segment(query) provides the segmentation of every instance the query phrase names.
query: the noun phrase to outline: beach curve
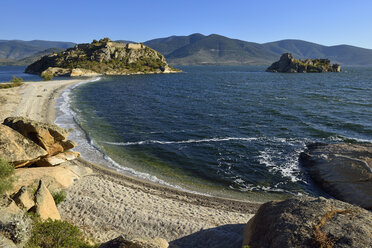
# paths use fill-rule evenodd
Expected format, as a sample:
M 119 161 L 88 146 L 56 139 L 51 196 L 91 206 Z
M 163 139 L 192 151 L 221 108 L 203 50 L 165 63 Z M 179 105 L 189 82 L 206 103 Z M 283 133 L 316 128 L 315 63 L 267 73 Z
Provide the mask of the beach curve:
M 175 241 L 202 230 L 208 229 L 212 230 L 218 226 L 227 225 L 238 225 L 239 229 L 233 229 L 239 232 L 256 211 L 261 203 L 245 202 L 200 195 L 184 192 L 165 186 L 156 184 L 121 174 L 103 166 L 86 161 L 83 157 L 70 163 L 70 164 L 93 168 L 93 173 L 83 177 L 66 190 L 68 194 L 65 202 L 58 206 L 63 219 L 69 220 L 84 230 L 85 233 L 92 237 L 97 241 L 102 242 L 123 234 L 130 237 L 145 237 L 152 238 L 158 236 L 170 241 Z M 72 80 L 56 80 L 49 82 L 27 82 L 19 88 L 8 89 L 0 94 L 1 99 L 8 99 L 1 107 L 1 119 L 10 116 L 23 116 L 40 121 L 52 123 L 56 120 L 55 104 L 57 99 L 67 87 L 81 83 L 83 79 L 74 79 Z

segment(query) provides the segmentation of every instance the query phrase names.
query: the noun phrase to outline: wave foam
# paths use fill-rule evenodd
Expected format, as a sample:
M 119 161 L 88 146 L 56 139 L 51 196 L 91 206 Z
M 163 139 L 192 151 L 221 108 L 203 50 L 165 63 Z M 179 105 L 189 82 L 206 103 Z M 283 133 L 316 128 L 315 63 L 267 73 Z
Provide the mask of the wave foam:
M 258 139 L 259 138 L 249 137 L 246 138 L 242 137 L 227 137 L 225 138 L 218 138 L 202 139 L 198 139 L 200 140 L 193 139 L 178 141 L 165 141 L 153 140 L 149 140 L 134 142 L 103 142 L 103 143 L 111 145 L 124 146 L 139 145 L 160 144 L 179 144 L 200 143 L 217 142 L 232 141 L 236 140 L 243 141 L 253 141 Z

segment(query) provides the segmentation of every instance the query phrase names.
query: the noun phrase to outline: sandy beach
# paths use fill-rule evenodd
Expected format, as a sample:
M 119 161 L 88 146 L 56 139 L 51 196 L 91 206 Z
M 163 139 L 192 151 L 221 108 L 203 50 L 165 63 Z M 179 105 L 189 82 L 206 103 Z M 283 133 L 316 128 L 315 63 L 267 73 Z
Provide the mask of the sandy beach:
M 82 176 L 67 189 L 67 199 L 58 206 L 62 218 L 75 224 L 94 240 L 99 242 L 103 242 L 121 235 L 131 238 L 148 238 L 161 237 L 168 241 L 171 247 L 240 247 L 242 239 L 241 234 L 245 225 L 259 207 L 260 203 L 236 201 L 182 192 L 177 190 L 120 174 L 102 166 L 88 162 L 83 158 L 67 163 L 67 165 L 91 168 L 92 172 Z M 24 116 L 35 120 L 53 123 L 56 117 L 55 106 L 56 100 L 65 88 L 83 81 L 79 79 L 72 80 L 56 80 L 48 82 L 26 82 L 22 87 L 0 90 L 0 120 L 10 116 Z

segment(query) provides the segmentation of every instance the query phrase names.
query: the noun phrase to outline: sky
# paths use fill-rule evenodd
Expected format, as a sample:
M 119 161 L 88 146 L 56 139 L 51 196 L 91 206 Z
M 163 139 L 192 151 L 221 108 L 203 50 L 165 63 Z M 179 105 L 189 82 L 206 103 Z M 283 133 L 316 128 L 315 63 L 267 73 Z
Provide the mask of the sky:
M 129 40 L 139 42 L 176 35 L 189 35 L 193 33 L 201 33 L 205 35 L 216 34 L 252 42 L 262 43 L 286 39 L 300 39 L 328 46 L 332 45 L 347 44 L 372 49 L 372 0 L 366 0 L 261 0 L 255 1 L 245 0 L 105 0 L 0 0 L 0 39 L 41 40 L 68 41 L 79 43 L 90 42 L 94 39 L 108 37 L 113 40 Z

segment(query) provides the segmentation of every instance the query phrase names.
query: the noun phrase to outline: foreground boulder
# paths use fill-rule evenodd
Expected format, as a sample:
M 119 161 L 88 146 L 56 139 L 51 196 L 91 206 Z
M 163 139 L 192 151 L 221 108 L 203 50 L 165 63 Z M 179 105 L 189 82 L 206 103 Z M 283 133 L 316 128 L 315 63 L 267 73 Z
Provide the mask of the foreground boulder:
M 259 209 L 255 216 L 249 221 L 244 230 L 243 237 L 243 246 L 248 245 L 252 248 L 271 248 L 294 247 L 371 247 L 372 241 L 372 213 L 366 210 L 341 201 L 321 198 L 318 199 L 310 198 L 301 199 L 296 198 L 283 201 L 274 201 L 263 204 Z
M 49 218 L 53 220 L 58 220 L 62 219 L 57 208 L 54 200 L 52 196 L 47 188 L 44 184 L 42 180 L 40 180 L 39 185 L 35 194 L 35 206 L 30 210 L 40 216 L 41 219 L 45 220 Z
M 311 178 L 318 185 L 327 193 L 340 200 L 361 206 L 361 207 L 372 210 L 372 144 L 327 144 L 315 143 L 308 146 L 306 150 L 300 155 L 300 162 L 308 172 Z
M 169 246 L 168 242 L 161 238 L 148 239 L 136 238 L 138 239 L 128 240 L 123 237 L 124 236 L 120 236 L 116 238 L 100 245 L 99 248 L 168 248 Z
M 43 149 L 31 140 L 25 137 L 18 132 L 7 126 L 0 124 L 0 157 L 6 158 L 10 162 L 17 168 L 20 167 L 29 165 L 35 162 L 49 154 Z
M 273 63 L 266 71 L 269 72 L 274 72 L 291 73 L 298 72 L 302 73 L 323 72 L 341 72 L 341 67 L 337 64 L 331 65 L 330 60 L 326 59 L 313 59 L 299 60 L 295 58 L 289 53 L 285 53 L 281 56 L 279 61 Z
M 47 151 L 50 156 L 64 151 L 66 146 L 71 146 L 71 141 L 66 144 L 68 135 L 68 131 L 55 125 L 41 122 L 34 121 L 30 119 L 23 117 L 9 117 L 4 120 L 3 124 L 10 127 L 33 141 L 45 150 Z
M 163 55 L 152 49 L 142 44 L 114 42 L 107 38 L 98 41 L 94 40 L 91 44 L 79 44 L 62 52 L 49 55 L 43 57 L 39 60 L 28 66 L 25 71 L 26 73 L 41 74 L 50 74 L 56 76 L 80 76 L 109 75 L 119 75 L 145 73 L 168 73 L 177 72 L 181 71 L 168 65 Z

